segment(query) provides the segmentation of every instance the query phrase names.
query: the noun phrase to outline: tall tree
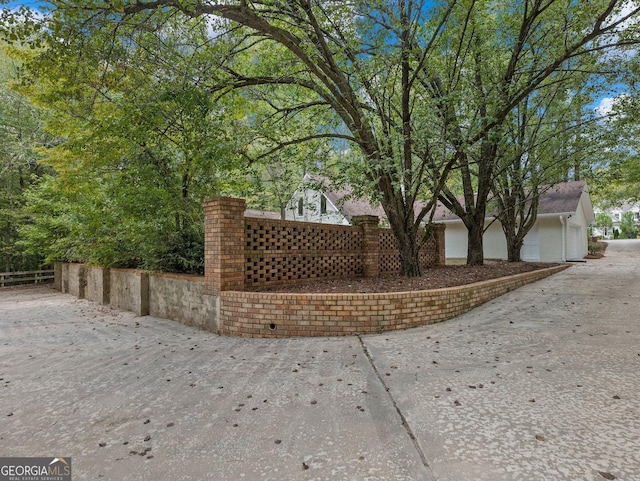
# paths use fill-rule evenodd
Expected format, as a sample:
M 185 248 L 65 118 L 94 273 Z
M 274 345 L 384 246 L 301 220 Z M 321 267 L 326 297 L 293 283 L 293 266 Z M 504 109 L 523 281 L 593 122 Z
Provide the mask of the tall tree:
M 207 89 L 200 86 L 198 78 L 205 76 L 211 67 L 209 58 L 203 55 L 201 45 L 208 42 L 208 28 L 201 19 L 186 22 L 167 15 L 155 30 L 120 27 L 117 32 L 94 32 L 90 37 L 70 26 L 62 26 L 66 40 L 63 46 L 39 50 L 23 55 L 25 75 L 18 90 L 35 102 L 55 112 L 48 120 L 46 127 L 64 137 L 64 141 L 41 151 L 45 163 L 55 169 L 55 174 L 29 196 L 36 225 L 24 229 L 33 250 L 43 242 L 50 260 L 63 259 L 98 263 L 113 266 L 131 266 L 180 271 L 201 271 L 203 267 L 203 235 L 201 199 L 220 192 L 246 175 L 226 154 L 233 142 L 239 141 L 221 120 L 220 113 L 226 105 L 216 104 Z M 50 219 L 57 212 L 65 228 Z
M 587 166 L 600 156 L 607 145 L 603 140 L 607 138 L 596 119 L 585 112 L 585 106 L 591 103 L 591 97 L 585 92 L 578 91 L 585 80 L 579 77 L 572 82 L 576 89 L 569 91 L 567 82 L 561 82 L 524 99 L 507 119 L 504 139 L 498 146 L 498 167 L 495 172 L 490 205 L 494 210 L 493 214 L 500 223 L 505 235 L 507 245 L 508 261 L 521 261 L 520 251 L 525 237 L 536 223 L 540 196 L 559 182 L 565 181 L 569 171 L 574 177 L 587 170 Z
M 462 196 L 450 189 L 445 189 L 441 197 L 444 204 L 462 219 L 468 231 L 468 264 L 479 264 L 483 262 L 483 232 L 489 197 L 494 180 L 503 160 L 500 151 L 511 120 L 522 102 L 539 95 L 549 88 L 561 88 L 563 83 L 570 85 L 576 74 L 584 75 L 579 66 L 581 58 L 616 48 L 625 48 L 637 40 L 619 33 L 637 30 L 638 9 L 624 10 L 625 2 L 595 2 L 584 4 L 536 0 L 522 2 L 510 7 L 501 4 L 477 2 L 468 27 L 458 41 L 467 48 L 468 61 L 461 61 L 454 77 L 466 94 L 454 96 L 452 87 L 446 90 L 448 102 L 443 103 L 443 118 L 454 117 L 448 112 L 455 112 L 451 138 L 452 148 L 460 152 L 459 182 L 463 188 Z M 441 81 L 440 85 L 453 85 L 451 81 Z M 457 80 L 465 77 L 469 78 L 465 84 Z
M 10 89 L 11 83 L 16 81 L 19 64 L 3 52 L 2 48 L 7 45 L 0 45 L 0 271 L 22 271 L 40 268 L 43 258 L 39 254 L 27 255 L 19 245 L 20 240 L 19 227 L 27 221 L 23 213 L 24 193 L 47 171 L 39 161 L 39 156 L 35 153 L 36 149 L 52 142 L 52 136 L 45 132 L 44 125 L 45 112 L 32 106 L 27 99 Z
M 430 205 L 416 215 L 414 204 L 424 185 L 425 175 L 437 175 L 428 165 L 442 166 L 443 161 L 435 157 L 431 143 L 415 135 L 426 126 L 425 109 L 419 106 L 418 75 L 436 44 L 455 4 L 443 4 L 430 9 L 429 21 L 425 21 L 426 9 L 424 3 L 406 0 L 390 5 L 386 2 L 349 4 L 333 1 L 320 3 L 304 0 L 299 2 L 222 3 L 158 2 L 143 3 L 119 2 L 97 5 L 84 2 L 54 2 L 47 23 L 49 55 L 54 55 L 70 41 L 70 34 L 90 37 L 99 29 L 112 38 L 117 49 L 122 27 L 154 30 L 166 17 L 174 17 L 178 12 L 187 17 L 219 17 L 212 30 L 226 32 L 225 42 L 210 42 L 210 58 L 215 58 L 217 70 L 203 77 L 203 83 L 212 93 L 229 94 L 240 89 L 257 99 L 272 102 L 274 111 L 290 113 L 305 112 L 307 117 L 322 120 L 310 131 L 303 129 L 291 137 L 275 139 L 260 152 L 247 151 L 256 158 L 272 154 L 288 146 L 319 139 L 344 139 L 357 146 L 366 160 L 361 171 L 373 191 L 378 192 L 400 247 L 403 274 L 419 275 L 420 223 L 435 203 L 435 196 L 431 195 Z M 257 55 L 247 60 L 246 52 L 261 48 L 278 53 L 277 64 L 267 55 Z M 285 123 L 291 115 L 282 115 L 281 120 Z
M 505 120 L 524 98 L 553 81 L 556 74 L 567 70 L 572 60 L 584 54 L 637 43 L 637 36 L 620 36 L 620 30 L 633 31 L 639 9 L 622 12 L 626 2 L 619 0 L 579 3 L 556 0 L 528 0 L 514 4 L 468 0 L 445 0 L 434 2 L 416 0 L 339 2 L 335 0 L 263 0 L 249 3 L 244 0 L 186 2 L 179 0 L 121 1 L 98 3 L 77 0 L 54 2 L 47 23 L 51 54 L 65 47 L 71 27 L 81 38 L 101 31 L 116 44 L 122 27 L 151 31 L 167 17 L 205 18 L 220 41 L 205 44 L 216 64 L 198 80 L 213 93 L 224 95 L 239 92 L 263 102 L 269 102 L 279 121 L 286 123 L 294 113 L 321 120 L 314 126 L 308 123 L 299 132 L 261 144 L 262 152 L 248 150 L 256 159 L 293 145 L 316 140 L 345 141 L 360 152 L 362 161 L 342 170 L 358 174 L 362 189 L 381 202 L 399 244 L 403 275 L 420 275 L 418 252 L 424 238 L 419 227 L 432 211 L 440 191 L 444 203 L 462 218 L 469 231 L 468 263 L 482 263 L 482 229 Z M 464 201 L 444 186 L 454 166 L 463 189 Z M 419 199 L 425 201 L 420 209 L 414 209 Z M 268 49 L 273 55 L 259 55 Z
M 623 213 L 620 224 L 621 235 L 627 239 L 636 239 L 638 235 L 638 230 L 637 223 L 635 217 L 634 212 L 628 211 Z
M 630 72 L 631 78 L 627 77 L 626 92 L 617 96 L 614 100 L 603 121 L 603 126 L 609 134 L 609 147 L 606 151 L 606 161 L 598 166 L 594 182 L 597 189 L 596 201 L 603 207 L 614 205 L 619 205 L 626 202 L 634 203 L 640 201 L 640 121 L 640 93 L 636 82 L 639 69 L 637 64 L 638 60 L 632 59 L 632 68 L 637 73 Z

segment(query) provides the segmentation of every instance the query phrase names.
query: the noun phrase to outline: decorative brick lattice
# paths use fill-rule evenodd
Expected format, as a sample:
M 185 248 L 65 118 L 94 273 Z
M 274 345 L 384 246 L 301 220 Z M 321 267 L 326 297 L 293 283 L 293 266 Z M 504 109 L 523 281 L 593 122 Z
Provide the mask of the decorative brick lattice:
M 435 239 L 432 238 L 424 244 L 420 252 L 420 262 L 423 268 L 431 267 L 437 265 L 438 258 L 437 253 L 437 248 Z
M 397 242 L 393 233 L 390 229 L 380 229 L 379 234 L 379 252 L 380 274 L 398 273 L 401 267 L 400 258 L 397 246 Z M 437 244 L 435 239 L 429 239 L 422 248 L 420 252 L 420 262 L 423 269 L 438 265 L 439 258 L 437 248 Z
M 400 258 L 395 237 L 390 229 L 379 229 L 379 263 L 380 265 L 379 270 L 380 274 L 397 273 L 400 269 Z
M 362 250 L 363 237 L 360 229 L 354 227 L 246 218 L 245 223 L 245 288 L 263 287 L 267 285 L 284 284 L 311 279 L 323 279 L 363 275 Z
M 218 197 L 203 201 L 205 216 L 205 293 L 212 295 L 225 291 L 238 291 L 263 287 L 270 285 L 295 283 L 307 280 L 365 276 L 372 277 L 387 273 L 397 273 L 401 267 L 395 239 L 390 229 L 378 229 L 378 219 L 374 216 L 353 216 L 354 226 L 331 225 L 259 218 L 245 218 L 245 201 L 240 199 Z M 444 226 L 435 227 L 436 238 L 426 246 L 421 256 L 423 266 L 444 265 Z

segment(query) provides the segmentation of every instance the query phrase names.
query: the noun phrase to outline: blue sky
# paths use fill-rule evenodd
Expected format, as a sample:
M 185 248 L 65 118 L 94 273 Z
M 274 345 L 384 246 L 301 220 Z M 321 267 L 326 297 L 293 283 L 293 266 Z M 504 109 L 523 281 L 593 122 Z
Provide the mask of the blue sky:
M 31 7 L 33 8 L 38 6 L 38 5 L 42 3 L 36 0 L 30 1 L 22 0 L 24 1 L 11 1 L 2 5 L 6 8 L 14 8 L 18 7 L 22 5 Z

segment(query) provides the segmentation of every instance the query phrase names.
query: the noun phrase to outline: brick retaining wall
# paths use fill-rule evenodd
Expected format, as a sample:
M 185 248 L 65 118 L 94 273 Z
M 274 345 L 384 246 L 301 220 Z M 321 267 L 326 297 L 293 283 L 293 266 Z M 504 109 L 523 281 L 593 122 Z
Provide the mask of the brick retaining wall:
M 276 284 L 297 283 L 306 280 L 360 275 L 370 277 L 399 270 L 400 264 L 396 241 L 391 231 L 378 227 L 379 218 L 372 216 L 354 217 L 354 227 L 249 218 L 244 218 L 245 200 L 219 197 L 204 201 L 205 223 L 205 277 L 150 273 L 136 270 L 90 268 L 80 264 L 66 264 L 56 267 L 56 284 L 62 291 L 133 312 L 140 316 L 151 314 L 227 335 L 249 337 L 335 336 L 372 333 L 422 326 L 454 317 L 509 291 L 557 272 L 568 266 L 560 266 L 455 288 L 398 293 L 356 294 L 291 294 L 248 291 L 244 289 Z M 421 262 L 424 266 L 445 265 L 444 225 L 433 225 L 433 235 L 420 252 Z
M 505 293 L 558 272 L 568 267 L 564 265 L 453 288 L 409 292 L 366 294 L 291 294 L 271 292 L 226 291 L 213 296 L 205 294 L 205 277 L 171 274 L 158 274 L 126 269 L 105 269 L 91 268 L 78 264 L 57 266 L 58 284 L 71 284 L 75 288 L 65 291 L 82 298 L 86 291 L 77 287 L 87 285 L 86 298 L 143 315 L 149 314 L 178 321 L 183 323 L 229 336 L 277 338 L 311 336 L 338 336 L 373 333 L 415 327 L 439 322 L 456 316 Z M 99 286 L 106 290 L 100 294 Z M 94 280 L 102 275 L 99 283 Z
M 373 333 L 417 327 L 450 319 L 505 293 L 558 272 L 569 266 L 563 265 L 540 270 L 463 286 L 443 289 L 396 293 L 358 294 L 287 294 L 283 293 L 227 291 L 220 293 L 220 322 L 222 334 L 232 336 L 270 338 L 320 336 L 338 336 Z

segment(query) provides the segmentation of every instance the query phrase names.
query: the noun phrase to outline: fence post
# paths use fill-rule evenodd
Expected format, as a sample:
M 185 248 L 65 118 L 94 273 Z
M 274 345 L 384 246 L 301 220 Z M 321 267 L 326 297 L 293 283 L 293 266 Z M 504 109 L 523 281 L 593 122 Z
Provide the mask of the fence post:
M 244 290 L 245 268 L 244 246 L 245 242 L 245 228 L 244 213 L 246 206 L 245 200 L 226 197 L 217 197 L 203 201 L 205 220 L 205 294 L 214 295 L 222 291 L 233 290 Z
M 379 231 L 378 227 L 379 221 L 379 217 L 372 215 L 363 215 L 352 217 L 352 224 L 362 228 L 363 236 L 363 273 L 364 277 L 378 277 L 380 272 L 379 259 Z

